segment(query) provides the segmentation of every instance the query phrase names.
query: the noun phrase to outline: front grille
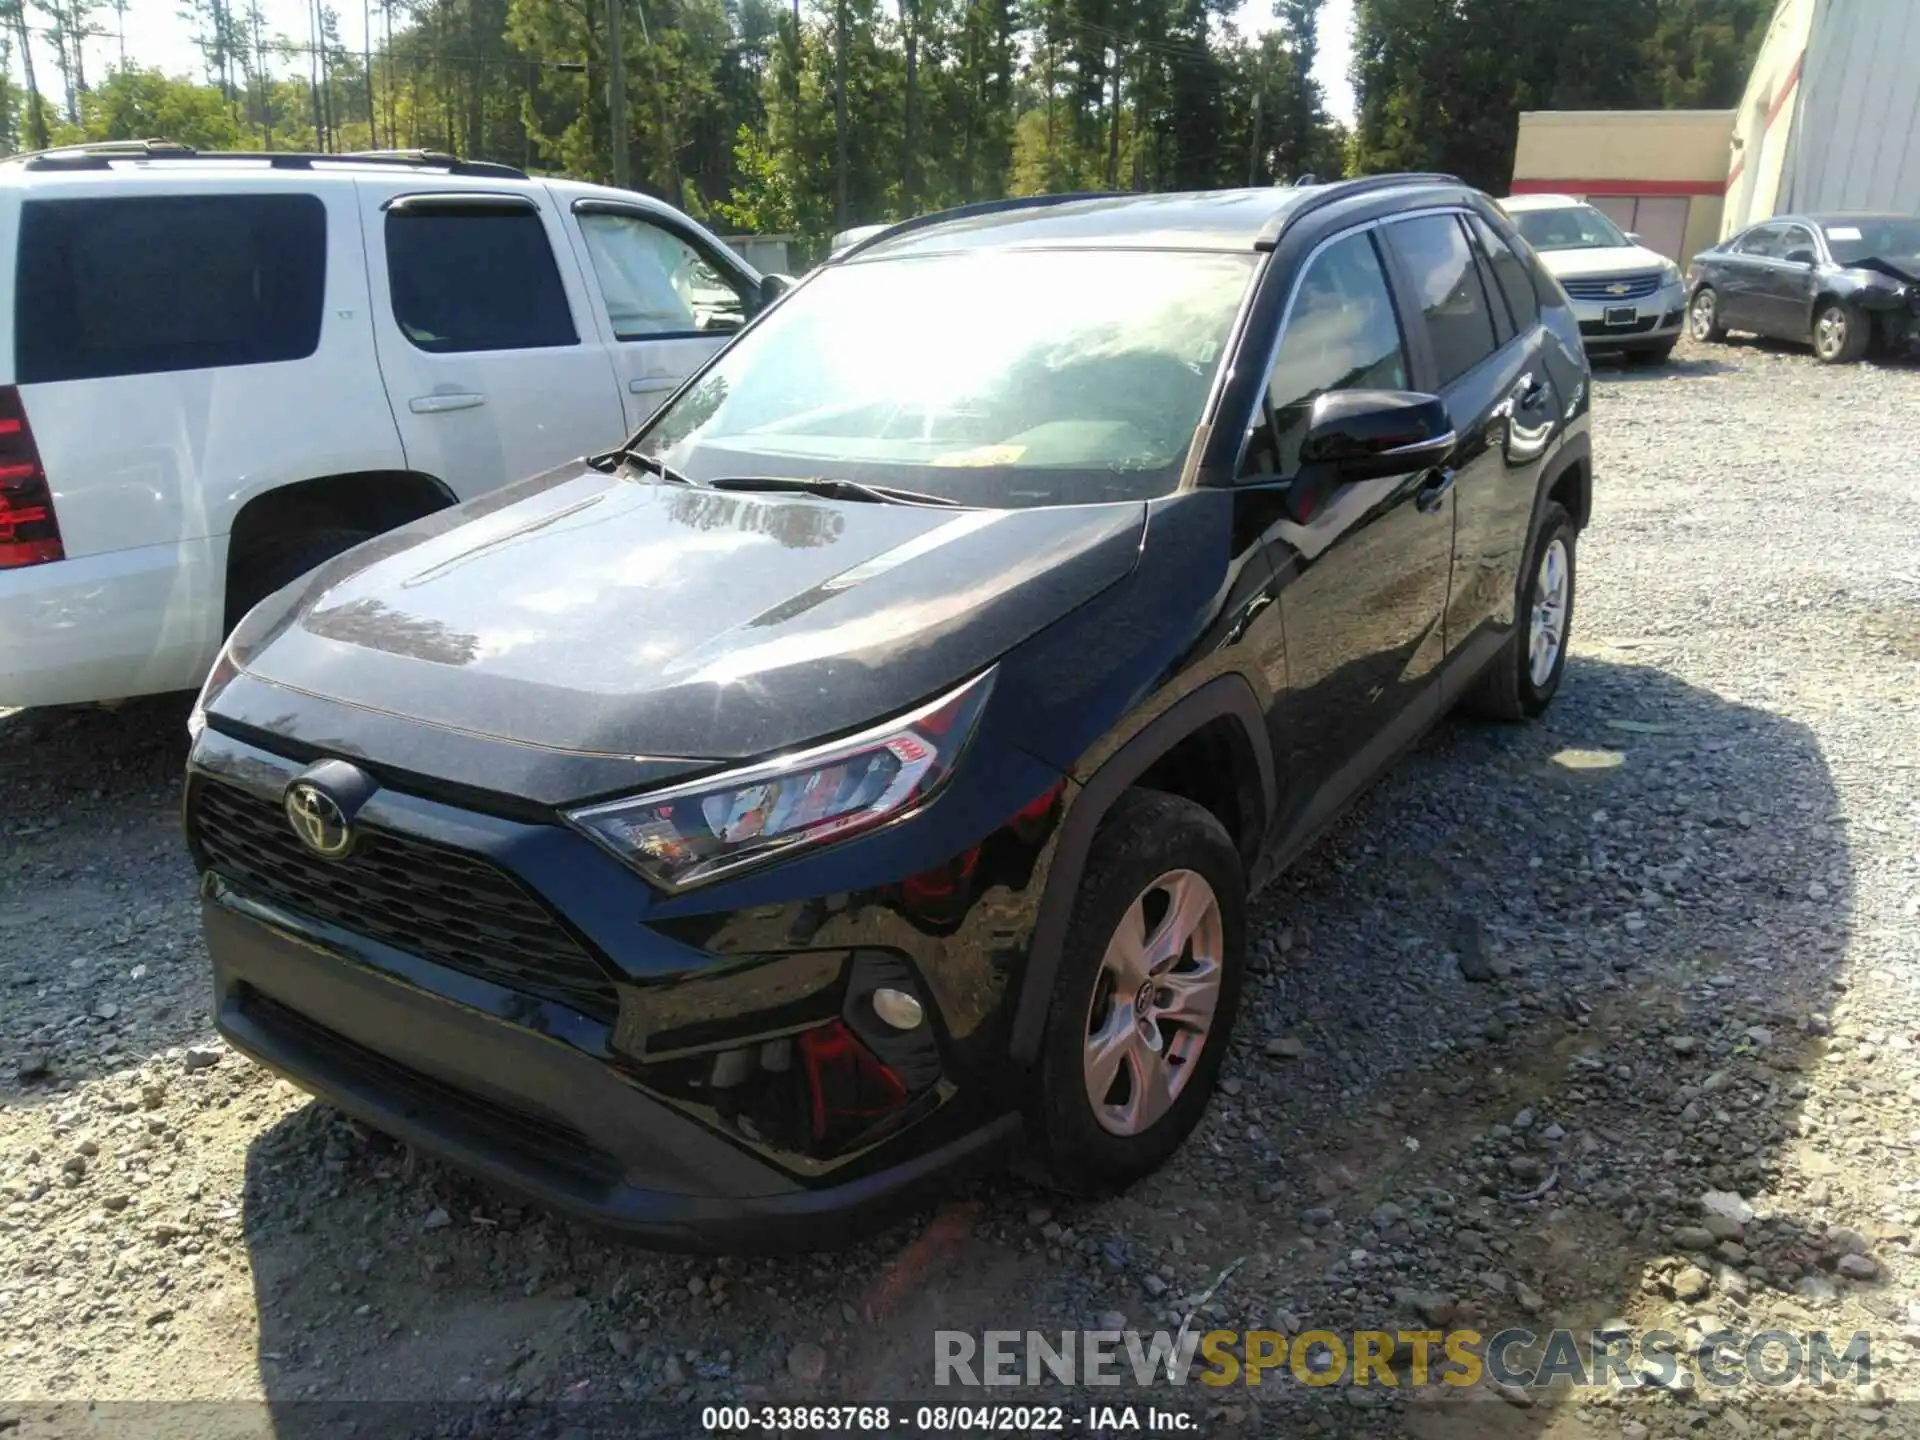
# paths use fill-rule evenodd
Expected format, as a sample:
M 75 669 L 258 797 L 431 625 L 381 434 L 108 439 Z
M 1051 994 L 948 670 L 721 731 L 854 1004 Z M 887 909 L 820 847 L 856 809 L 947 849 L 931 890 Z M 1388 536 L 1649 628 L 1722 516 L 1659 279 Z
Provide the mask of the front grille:
M 618 1009 L 617 995 L 602 969 L 545 906 L 510 876 L 480 857 L 393 832 L 361 826 L 352 852 L 338 861 L 316 858 L 295 838 L 279 803 L 204 777 L 195 780 L 189 807 L 189 827 L 214 871 L 244 890 L 350 932 L 521 993 L 556 1002 L 610 1025 Z
M 379 1095 L 386 1104 L 416 1110 L 424 1123 L 511 1162 L 532 1162 L 547 1180 L 574 1180 L 590 1192 L 601 1189 L 619 1177 L 620 1165 L 578 1129 L 550 1112 L 515 1109 L 425 1074 L 351 1040 L 250 987 L 241 986 L 235 999 L 242 1014 L 278 1043 L 298 1049 L 301 1063 L 315 1067 L 314 1081 L 335 1083 Z
M 1644 275 L 1585 277 L 1561 280 L 1562 286 L 1570 297 L 1576 300 L 1600 303 L 1624 303 L 1655 294 L 1661 287 L 1663 277 L 1658 273 Z M 1625 287 L 1616 292 L 1615 286 Z

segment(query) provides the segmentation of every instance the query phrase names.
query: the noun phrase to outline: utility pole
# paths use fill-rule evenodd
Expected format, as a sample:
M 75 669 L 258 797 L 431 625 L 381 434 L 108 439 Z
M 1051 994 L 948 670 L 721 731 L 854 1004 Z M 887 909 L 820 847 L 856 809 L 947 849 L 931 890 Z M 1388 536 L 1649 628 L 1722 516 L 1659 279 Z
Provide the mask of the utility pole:
M 630 188 L 628 145 L 628 117 L 621 21 L 622 0 L 607 0 L 607 23 L 609 58 L 609 99 L 613 186 L 623 189 Z
M 1248 186 L 1252 187 L 1258 184 L 1258 168 L 1261 140 L 1262 106 L 1263 94 L 1257 88 L 1252 98 L 1252 135 L 1248 175 Z

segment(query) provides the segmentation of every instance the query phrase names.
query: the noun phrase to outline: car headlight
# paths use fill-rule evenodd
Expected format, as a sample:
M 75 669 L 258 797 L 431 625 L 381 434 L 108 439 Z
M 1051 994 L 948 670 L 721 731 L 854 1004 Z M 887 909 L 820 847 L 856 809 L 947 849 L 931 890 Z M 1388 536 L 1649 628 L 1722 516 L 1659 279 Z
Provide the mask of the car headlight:
M 924 807 L 951 777 L 991 690 L 991 670 L 905 715 L 853 736 L 674 788 L 570 811 L 565 819 L 651 881 L 670 891 L 682 890 L 773 861 L 800 849 L 848 838 L 895 822 Z
M 1670 262 L 1665 267 L 1662 273 L 1662 282 L 1663 288 L 1676 286 L 1682 284 L 1682 275 L 1678 265 Z

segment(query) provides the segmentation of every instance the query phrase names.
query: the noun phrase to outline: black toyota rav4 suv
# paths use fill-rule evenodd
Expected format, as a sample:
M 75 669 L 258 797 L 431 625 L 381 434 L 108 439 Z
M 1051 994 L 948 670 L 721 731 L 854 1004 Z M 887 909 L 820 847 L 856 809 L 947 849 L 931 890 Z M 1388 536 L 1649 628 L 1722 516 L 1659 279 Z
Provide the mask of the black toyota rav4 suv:
M 1456 701 L 1498 718 L 1539 713 L 1561 682 L 1573 609 L 1575 540 L 1589 513 L 1588 369 L 1566 300 L 1487 198 L 1447 176 L 1391 176 L 1320 186 L 1181 195 L 1045 198 L 975 206 L 894 225 L 812 273 L 681 388 L 628 444 L 367 542 L 260 604 L 235 630 L 197 707 L 184 821 L 200 869 L 220 1029 L 234 1045 L 370 1124 L 547 1202 L 666 1244 L 749 1247 L 832 1236 L 962 1163 L 1017 1143 L 1062 1185 L 1111 1189 L 1160 1165 L 1199 1119 L 1227 1049 L 1245 968 L 1247 899 Z

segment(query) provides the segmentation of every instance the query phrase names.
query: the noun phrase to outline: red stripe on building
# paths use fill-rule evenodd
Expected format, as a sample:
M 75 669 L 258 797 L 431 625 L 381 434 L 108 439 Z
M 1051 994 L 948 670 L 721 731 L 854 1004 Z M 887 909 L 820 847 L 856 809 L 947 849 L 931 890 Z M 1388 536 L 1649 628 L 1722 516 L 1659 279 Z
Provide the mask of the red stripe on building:
M 1804 58 L 1804 52 L 1795 60 L 1780 91 L 1769 110 L 1764 123 L 1763 130 L 1769 128 L 1789 101 L 1801 77 Z
M 1511 188 L 1512 194 L 1569 194 L 1591 196 L 1689 196 L 1722 194 L 1725 185 L 1722 181 L 1602 179 L 1528 179 L 1514 179 Z

